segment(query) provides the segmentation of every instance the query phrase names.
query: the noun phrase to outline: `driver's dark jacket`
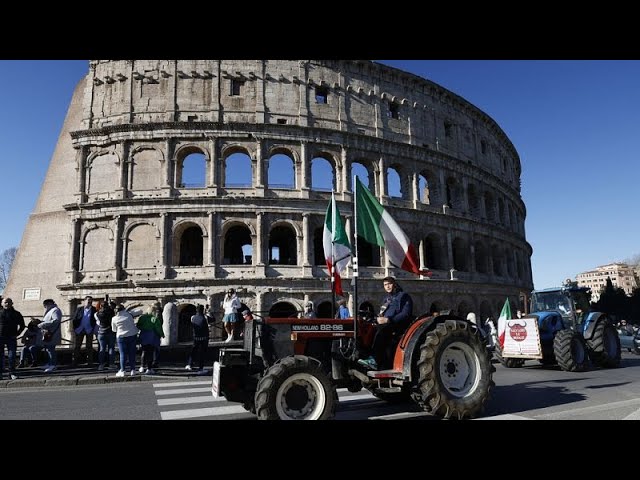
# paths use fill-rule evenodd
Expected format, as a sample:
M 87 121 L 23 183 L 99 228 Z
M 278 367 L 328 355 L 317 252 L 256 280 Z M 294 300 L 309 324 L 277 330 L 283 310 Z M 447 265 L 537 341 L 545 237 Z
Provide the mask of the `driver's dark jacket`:
M 413 320 L 413 303 L 410 295 L 401 290 L 386 296 L 383 302 L 383 312 L 381 309 L 381 316 L 387 317 L 391 323 L 398 324 L 405 324 Z M 389 306 L 385 310 L 384 308 L 385 304 Z

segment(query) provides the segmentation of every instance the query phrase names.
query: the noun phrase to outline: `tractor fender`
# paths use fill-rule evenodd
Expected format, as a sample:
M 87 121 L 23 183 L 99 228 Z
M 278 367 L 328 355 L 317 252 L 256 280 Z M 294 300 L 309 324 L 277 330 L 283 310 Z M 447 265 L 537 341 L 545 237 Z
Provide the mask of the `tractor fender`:
M 414 365 L 420 354 L 419 349 L 425 333 L 435 328 L 438 324 L 443 323 L 447 320 L 467 321 L 459 317 L 452 315 L 441 315 L 434 317 L 427 315 L 419 317 L 407 328 L 396 349 L 394 357 L 393 369 L 397 371 L 402 370 L 404 379 L 411 380 L 412 376 L 412 365 Z
M 595 329 L 599 322 L 608 320 L 606 313 L 602 312 L 590 312 L 584 322 L 583 333 L 584 338 L 588 340 L 592 339 Z

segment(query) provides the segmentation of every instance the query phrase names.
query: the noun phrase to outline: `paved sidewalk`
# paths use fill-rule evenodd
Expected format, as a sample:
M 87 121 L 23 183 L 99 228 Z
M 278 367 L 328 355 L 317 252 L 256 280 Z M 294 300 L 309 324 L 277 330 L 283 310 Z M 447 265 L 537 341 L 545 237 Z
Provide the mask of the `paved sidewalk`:
M 138 381 L 152 381 L 176 379 L 184 379 L 195 377 L 204 379 L 212 377 L 212 362 L 207 362 L 204 369 L 208 370 L 207 375 L 201 375 L 195 370 L 189 371 L 184 369 L 186 363 L 165 362 L 160 364 L 160 368 L 155 369 L 155 375 L 144 375 L 137 370 L 132 378 L 127 371 L 126 377 L 115 377 L 119 367 L 112 367 L 108 370 L 98 371 L 97 364 L 91 367 L 84 365 L 73 367 L 66 365 L 59 366 L 54 372 L 44 374 L 43 367 L 17 369 L 15 373 L 19 376 L 17 380 L 10 380 L 8 372 L 3 372 L 4 380 L 0 380 L 0 389 L 7 388 L 17 388 L 63 386 L 99 384 Z

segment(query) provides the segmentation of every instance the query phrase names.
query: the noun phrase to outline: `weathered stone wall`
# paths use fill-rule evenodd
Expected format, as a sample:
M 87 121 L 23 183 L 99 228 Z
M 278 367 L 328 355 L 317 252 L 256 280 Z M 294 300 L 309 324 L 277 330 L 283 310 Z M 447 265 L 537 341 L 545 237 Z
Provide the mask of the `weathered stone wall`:
M 383 276 L 395 274 L 414 297 L 417 312 L 437 308 L 496 315 L 507 295 L 515 304 L 519 291 L 531 289 L 530 248 L 524 233 L 525 207 L 520 195 L 520 160 L 511 142 L 491 118 L 453 93 L 425 79 L 368 61 L 200 60 L 91 61 L 89 76 L 77 88 L 37 206 L 27 226 L 7 291 L 26 314 L 41 313 L 41 298 L 54 297 L 68 312 L 86 293 L 99 297 L 105 293 L 130 303 L 176 300 L 180 311 L 186 304 L 220 302 L 227 286 L 235 286 L 248 307 L 262 311 L 281 301 L 299 310 L 307 299 L 317 304 L 331 300 L 325 267 L 315 251 L 330 193 L 312 187 L 312 164 L 319 159 L 326 159 L 334 173 L 334 187 L 349 233 L 352 229 L 352 166 L 359 163 L 368 173 L 370 189 L 385 205 L 419 249 L 422 266 L 435 271 L 431 281 L 394 269 L 377 246 L 372 253 L 380 265 L 361 268 L 360 299 L 378 306 Z M 270 185 L 270 158 L 281 153 L 291 158 L 294 186 Z M 195 152 L 203 156 L 204 185 L 190 188 L 182 179 L 183 161 Z M 249 186 L 226 185 L 226 171 L 234 168 L 245 168 L 251 179 Z M 238 242 L 251 244 L 252 252 L 247 264 L 232 258 Z M 389 197 L 389 167 L 398 172 L 401 196 Z M 22 301 L 22 288 L 37 288 L 42 292 L 39 301 Z M 271 241 L 276 241 L 287 258 L 270 259 Z M 246 154 L 246 166 L 237 167 L 228 157 L 238 153 Z M 42 228 L 51 232 L 45 241 L 39 234 Z M 348 291 L 350 272 L 345 274 L 344 287 Z

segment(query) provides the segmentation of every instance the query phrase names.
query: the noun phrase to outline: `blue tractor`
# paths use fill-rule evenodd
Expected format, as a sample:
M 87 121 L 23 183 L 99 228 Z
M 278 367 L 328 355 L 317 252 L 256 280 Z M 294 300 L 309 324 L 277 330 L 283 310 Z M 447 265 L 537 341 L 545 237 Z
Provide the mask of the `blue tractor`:
M 541 362 L 546 365 L 558 364 L 562 370 L 575 372 L 585 370 L 589 364 L 589 359 L 595 365 L 602 368 L 615 368 L 619 366 L 621 358 L 620 340 L 615 328 L 605 313 L 590 311 L 590 288 L 567 286 L 566 287 L 554 288 L 533 291 L 530 304 L 530 313 L 525 317 L 537 319 L 543 356 Z M 524 360 L 516 358 L 502 358 L 497 351 L 499 360 L 506 366 L 511 368 L 523 366 Z

